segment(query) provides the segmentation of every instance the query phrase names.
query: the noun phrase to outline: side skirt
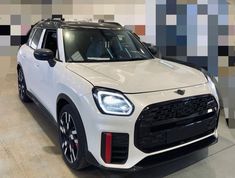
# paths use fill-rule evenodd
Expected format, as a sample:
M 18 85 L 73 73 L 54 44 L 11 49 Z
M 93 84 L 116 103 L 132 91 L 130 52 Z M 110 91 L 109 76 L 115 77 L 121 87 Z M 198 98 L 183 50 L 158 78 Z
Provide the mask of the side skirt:
M 27 91 L 27 94 L 30 99 L 34 102 L 43 113 L 50 121 L 58 130 L 58 125 L 51 113 L 46 109 L 43 105 L 31 92 Z

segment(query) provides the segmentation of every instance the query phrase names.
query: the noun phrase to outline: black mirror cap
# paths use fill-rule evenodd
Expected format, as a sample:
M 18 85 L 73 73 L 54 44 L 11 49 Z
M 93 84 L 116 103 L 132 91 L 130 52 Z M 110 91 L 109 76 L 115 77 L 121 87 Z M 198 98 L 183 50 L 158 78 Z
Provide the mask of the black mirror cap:
M 149 46 L 148 48 L 151 53 L 155 56 L 158 54 L 158 48 L 155 46 Z
M 49 61 L 53 59 L 54 58 L 54 54 L 53 51 L 52 51 L 49 49 L 36 49 L 34 52 L 34 57 L 38 60 L 45 61 Z
M 152 54 L 153 55 L 158 57 L 160 56 L 157 56 L 159 51 L 159 49 L 155 46 L 150 43 L 142 42 L 145 46 L 147 49 L 148 47 L 148 49 Z

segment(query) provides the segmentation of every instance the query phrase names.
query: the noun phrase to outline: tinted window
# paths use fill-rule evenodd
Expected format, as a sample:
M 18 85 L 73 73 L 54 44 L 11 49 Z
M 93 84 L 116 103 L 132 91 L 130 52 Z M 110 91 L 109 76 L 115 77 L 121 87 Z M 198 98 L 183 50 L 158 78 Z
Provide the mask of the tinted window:
M 64 33 L 64 42 L 66 58 L 68 62 L 83 62 L 83 61 L 87 62 L 114 61 L 140 60 L 145 59 L 151 59 L 152 57 L 150 53 L 146 49 L 133 35 L 133 34 L 128 31 L 124 30 L 100 29 L 84 29 L 65 29 L 63 33 Z
M 31 45 L 30 46 L 34 49 L 36 49 L 38 45 L 41 35 L 41 34 L 43 30 L 41 29 L 36 29 L 36 30 L 32 39 Z
M 44 38 L 43 44 L 43 48 L 49 49 L 53 51 L 55 56 L 54 57 L 58 58 L 57 41 L 57 35 L 56 31 L 52 31 L 48 30 L 47 31 Z

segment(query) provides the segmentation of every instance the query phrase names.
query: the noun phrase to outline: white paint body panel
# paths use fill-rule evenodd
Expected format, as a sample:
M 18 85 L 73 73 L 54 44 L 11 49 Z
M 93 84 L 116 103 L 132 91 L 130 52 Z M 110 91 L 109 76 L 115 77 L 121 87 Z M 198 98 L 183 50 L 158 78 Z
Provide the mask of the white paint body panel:
M 185 66 L 171 62 L 165 61 L 158 59 L 152 59 L 148 60 L 137 61 L 127 62 L 113 62 L 91 63 L 84 63 L 76 64 L 78 63 L 68 64 L 67 68 L 84 77 L 88 79 L 92 83 L 96 86 L 104 86 L 109 88 L 113 88 L 121 91 L 125 93 L 132 93 L 147 92 L 163 90 L 175 89 L 203 84 L 207 82 L 205 76 L 199 71 L 195 69 Z
M 142 152 L 134 146 L 134 128 L 136 120 L 143 109 L 148 105 L 155 103 L 192 96 L 204 94 L 213 94 L 218 102 L 218 97 L 215 88 L 208 83 L 205 77 L 201 72 L 189 67 L 171 62 L 167 62 L 157 59 L 130 62 L 94 63 L 68 63 L 64 62 L 63 42 L 61 28 L 57 32 L 59 41 L 58 43 L 60 56 L 62 57 L 62 62 L 57 62 L 54 67 L 50 67 L 47 61 L 38 61 L 34 58 L 32 49 L 26 45 L 21 46 L 17 56 L 18 64 L 22 67 L 25 77 L 27 87 L 30 92 L 35 95 L 40 102 L 44 105 L 56 120 L 57 118 L 56 107 L 57 97 L 62 93 L 67 95 L 75 104 L 81 116 L 85 129 L 88 145 L 88 149 L 99 163 L 105 167 L 126 169 L 132 167 L 147 156 L 177 148 L 186 145 L 179 145 L 176 147 L 148 154 Z M 135 106 L 135 110 L 131 116 L 114 116 L 101 114 L 98 109 L 93 98 L 92 91 L 93 86 L 98 86 L 121 90 Z M 105 164 L 100 155 L 101 132 L 117 132 L 129 134 L 129 154 L 128 159 L 125 164 L 120 165 L 116 164 Z M 186 91 L 184 96 L 176 94 L 175 90 L 180 88 Z M 217 136 L 216 130 L 213 135 Z M 187 144 L 201 140 L 199 139 Z

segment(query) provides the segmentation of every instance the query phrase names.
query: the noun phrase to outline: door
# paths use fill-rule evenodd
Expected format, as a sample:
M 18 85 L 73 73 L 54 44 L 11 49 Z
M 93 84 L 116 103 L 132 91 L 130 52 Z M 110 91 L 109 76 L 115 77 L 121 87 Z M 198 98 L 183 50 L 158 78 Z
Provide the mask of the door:
M 54 60 L 58 60 L 55 66 L 54 67 L 50 67 L 49 63 L 46 61 L 35 60 L 35 69 L 34 74 L 35 74 L 33 83 L 35 84 L 33 90 L 36 95 L 35 95 L 37 98 L 45 108 L 49 111 L 51 111 L 54 105 L 55 85 L 56 81 L 57 81 L 56 77 L 56 73 L 58 66 L 59 61 L 58 58 L 57 35 L 57 31 L 55 30 L 45 30 L 41 38 L 39 45 L 40 48 L 44 48 L 52 50 L 54 53 Z

